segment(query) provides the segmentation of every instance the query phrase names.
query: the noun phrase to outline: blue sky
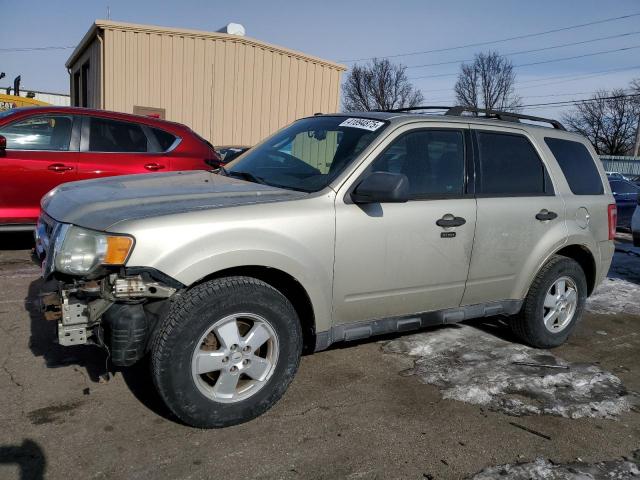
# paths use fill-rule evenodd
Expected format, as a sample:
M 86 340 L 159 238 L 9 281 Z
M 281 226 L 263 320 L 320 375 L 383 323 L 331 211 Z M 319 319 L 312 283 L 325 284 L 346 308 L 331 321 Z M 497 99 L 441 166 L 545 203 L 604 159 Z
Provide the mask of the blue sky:
M 115 0 L 102 1 L 90 0 L 78 1 L 0 0 L 0 48 L 58 46 L 69 46 L 77 44 L 96 18 L 105 18 L 108 5 L 114 20 L 207 30 L 215 30 L 231 21 L 242 23 L 246 28 L 248 36 L 336 61 L 444 48 L 511 37 L 640 12 L 640 4 L 637 0 L 527 1 L 485 0 L 413 1 L 346 0 L 314 2 L 292 1 L 215 1 L 182 0 L 178 2 Z M 632 78 L 640 77 L 640 48 L 576 59 L 517 68 L 518 92 L 528 104 L 585 98 L 595 89 L 625 87 Z M 510 41 L 494 45 L 394 58 L 394 60 L 410 66 L 470 59 L 477 51 L 493 49 L 503 54 L 629 33 L 627 36 L 509 57 L 515 65 L 537 62 L 622 48 L 640 46 L 640 16 L 531 38 Z M 16 75 L 21 74 L 23 87 L 40 90 L 68 92 L 68 77 L 64 64 L 72 50 L 19 53 L 0 50 L 0 70 L 7 74 L 0 85 L 9 86 Z M 456 75 L 414 79 L 416 86 L 423 90 L 426 103 L 453 104 L 452 88 Z M 455 74 L 459 68 L 457 64 L 407 69 L 409 77 Z M 547 107 L 527 110 L 533 114 L 558 115 L 563 109 Z M 614 69 L 626 70 L 585 78 L 573 78 Z

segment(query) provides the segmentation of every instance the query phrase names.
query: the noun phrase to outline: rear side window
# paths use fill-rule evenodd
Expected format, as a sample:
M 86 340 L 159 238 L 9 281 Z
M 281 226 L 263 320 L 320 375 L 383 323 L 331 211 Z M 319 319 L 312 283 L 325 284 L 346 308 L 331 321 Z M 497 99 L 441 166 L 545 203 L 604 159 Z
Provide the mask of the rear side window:
M 545 142 L 555 157 L 566 179 L 573 194 L 580 195 L 598 195 L 604 193 L 603 185 L 600 176 L 593 159 L 587 148 L 583 144 L 579 142 L 555 138 L 546 137 Z
M 141 126 L 133 123 L 117 121 L 92 116 L 90 124 L 90 133 L 89 150 L 96 152 L 127 152 L 132 153 L 147 152 L 149 147 L 147 138 Z
M 171 148 L 175 141 L 177 137 L 170 133 L 160 129 L 155 128 L 151 128 L 152 131 L 159 145 L 161 151 L 165 152 Z
M 531 196 L 549 194 L 554 192 L 543 164 L 534 148 L 527 138 L 521 135 L 482 131 L 476 131 L 479 155 L 479 177 L 478 194 L 488 196 Z

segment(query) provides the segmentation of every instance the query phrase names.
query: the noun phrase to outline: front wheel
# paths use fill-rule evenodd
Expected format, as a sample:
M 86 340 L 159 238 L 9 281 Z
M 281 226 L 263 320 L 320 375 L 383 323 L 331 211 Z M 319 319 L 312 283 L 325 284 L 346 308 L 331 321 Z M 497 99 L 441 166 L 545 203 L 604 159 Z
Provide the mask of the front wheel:
M 523 341 L 534 347 L 543 348 L 550 348 L 558 346 L 564 343 L 574 329 L 583 312 L 586 300 L 587 286 L 584 272 L 578 263 L 567 257 L 556 255 L 549 260 L 538 273 L 531 286 L 520 313 L 510 319 L 510 324 L 513 332 Z
M 302 348 L 302 334 L 299 320 L 291 303 L 278 291 L 262 281 L 248 277 L 228 277 L 203 283 L 188 291 L 174 302 L 156 337 L 152 350 L 152 373 L 158 391 L 169 408 L 185 423 L 200 428 L 224 427 L 248 421 L 265 412 L 283 395 L 297 370 Z

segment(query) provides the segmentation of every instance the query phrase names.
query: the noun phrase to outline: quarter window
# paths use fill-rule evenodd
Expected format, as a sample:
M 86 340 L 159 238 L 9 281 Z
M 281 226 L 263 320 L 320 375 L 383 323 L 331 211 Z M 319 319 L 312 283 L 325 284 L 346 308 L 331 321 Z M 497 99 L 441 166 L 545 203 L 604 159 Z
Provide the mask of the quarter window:
M 90 121 L 90 133 L 89 150 L 96 152 L 128 152 L 135 153 L 148 151 L 148 140 L 141 126 L 133 123 L 117 121 L 96 117 L 92 117 Z
M 376 159 L 372 166 L 372 171 L 399 173 L 406 175 L 409 181 L 410 193 L 413 198 L 418 198 L 428 196 L 461 196 L 464 192 L 464 141 L 463 132 L 456 130 L 419 130 L 403 135 L 394 141 L 381 156 Z
M 73 120 L 72 116 L 56 115 L 41 116 L 33 117 L 21 120 L 0 129 L 0 134 L 6 138 L 7 142 L 7 149 L 16 150 L 36 150 L 59 151 L 68 151 L 72 132 Z
M 604 193 L 602 181 L 593 159 L 591 155 L 585 146 L 579 142 L 547 137 L 545 141 L 547 145 L 556 159 L 567 181 L 572 192 L 577 195 L 598 195 Z
M 174 135 L 163 130 L 155 128 L 151 128 L 152 131 L 157 141 L 162 152 L 166 152 L 174 143 L 176 139 Z
M 476 131 L 479 155 L 479 195 L 515 196 L 542 195 L 553 191 L 551 183 L 543 164 L 532 145 L 527 138 L 521 135 L 481 131 Z

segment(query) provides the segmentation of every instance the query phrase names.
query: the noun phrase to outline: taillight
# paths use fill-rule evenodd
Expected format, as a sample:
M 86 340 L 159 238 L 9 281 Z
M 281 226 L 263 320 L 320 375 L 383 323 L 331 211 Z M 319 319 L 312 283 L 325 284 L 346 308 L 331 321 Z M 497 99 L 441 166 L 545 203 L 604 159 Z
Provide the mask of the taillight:
M 616 236 L 617 214 L 617 209 L 616 204 L 608 204 L 608 220 L 609 236 L 609 240 L 614 240 Z
M 204 162 L 212 168 L 214 169 L 218 169 L 224 165 L 224 163 L 222 160 L 218 159 L 208 158 L 210 159 L 205 159 Z
M 220 155 L 214 150 L 211 157 L 209 158 L 204 159 L 204 162 L 208 165 L 214 169 L 218 169 L 224 165 L 224 163 Z

